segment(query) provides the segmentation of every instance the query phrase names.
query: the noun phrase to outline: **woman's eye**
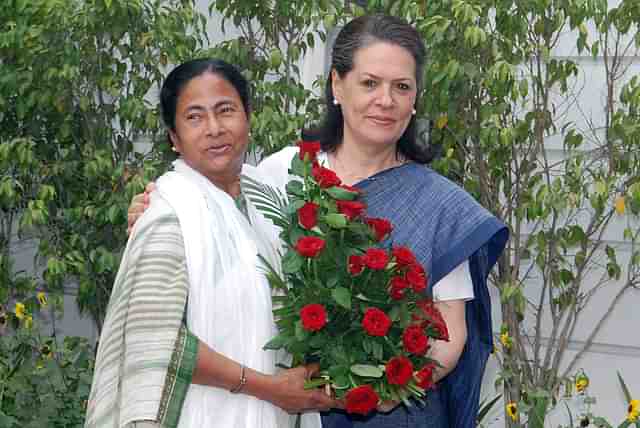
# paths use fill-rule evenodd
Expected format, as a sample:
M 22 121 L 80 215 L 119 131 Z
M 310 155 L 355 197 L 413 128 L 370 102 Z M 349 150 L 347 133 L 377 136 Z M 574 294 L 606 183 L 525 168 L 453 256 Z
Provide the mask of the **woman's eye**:
M 187 116 L 187 120 L 191 121 L 195 121 L 200 119 L 200 115 L 198 114 L 190 114 Z
M 405 83 L 399 83 L 398 86 L 399 89 L 403 91 L 406 91 L 411 89 L 411 86 L 409 84 Z
M 371 79 L 368 79 L 363 82 L 363 85 L 368 88 L 373 88 L 376 86 L 376 82 L 375 81 Z

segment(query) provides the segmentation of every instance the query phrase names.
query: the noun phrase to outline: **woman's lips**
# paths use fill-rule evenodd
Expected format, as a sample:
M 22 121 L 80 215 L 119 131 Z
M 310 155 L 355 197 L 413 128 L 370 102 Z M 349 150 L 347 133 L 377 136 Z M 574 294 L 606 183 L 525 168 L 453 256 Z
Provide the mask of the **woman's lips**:
M 394 124 L 395 124 L 396 120 L 394 118 L 381 116 L 368 116 L 368 119 L 374 123 L 381 126 L 390 126 Z
M 231 145 L 225 144 L 225 145 L 210 147 L 206 151 L 210 153 L 216 155 L 224 154 L 225 153 L 231 149 Z

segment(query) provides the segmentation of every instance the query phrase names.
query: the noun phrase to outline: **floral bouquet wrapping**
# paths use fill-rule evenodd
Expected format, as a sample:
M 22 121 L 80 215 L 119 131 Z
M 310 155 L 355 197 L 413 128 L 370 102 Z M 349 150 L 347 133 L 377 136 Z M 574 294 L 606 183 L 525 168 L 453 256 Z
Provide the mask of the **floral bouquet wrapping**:
M 248 185 L 247 194 L 263 213 L 281 228 L 281 237 L 285 245 L 281 269 L 267 268 L 270 285 L 281 292 L 274 297 L 274 313 L 280 334 L 266 344 L 265 349 L 284 349 L 292 355 L 294 366 L 316 360 L 321 366 L 321 377 L 309 382 L 309 388 L 330 383 L 337 398 L 344 399 L 347 412 L 366 415 L 383 401 L 394 400 L 410 405 L 409 398 L 421 399 L 427 390 L 433 386 L 432 375 L 437 363 L 426 355 L 434 339 L 448 340 L 448 331 L 440 312 L 424 295 L 427 285 L 427 275 L 409 248 L 394 245 L 387 249 L 380 248 L 380 243 L 388 237 L 393 227 L 386 219 L 365 217 L 365 204 L 359 200 L 359 190 L 342 184 L 334 172 L 319 165 L 316 158 L 321 146 L 316 142 L 301 142 L 299 154 L 292 159 L 289 173 L 296 177 L 286 185 L 286 199 L 275 190 L 254 182 Z

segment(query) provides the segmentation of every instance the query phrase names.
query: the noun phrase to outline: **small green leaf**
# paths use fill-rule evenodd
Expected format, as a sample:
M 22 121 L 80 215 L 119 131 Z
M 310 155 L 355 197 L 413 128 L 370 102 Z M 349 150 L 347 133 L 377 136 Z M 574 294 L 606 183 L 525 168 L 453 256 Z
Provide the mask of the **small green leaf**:
M 300 158 L 296 152 L 296 156 L 295 154 L 291 163 L 290 173 L 294 175 L 296 175 L 300 177 L 304 177 L 305 165 L 304 163 Z
M 282 268 L 285 273 L 293 273 L 298 271 L 302 267 L 303 263 L 303 258 L 299 254 L 292 250 L 287 252 L 282 260 Z
M 365 377 L 369 377 L 378 378 L 382 377 L 384 373 L 382 369 L 377 366 L 361 364 L 355 364 L 350 367 L 351 372 L 359 376 Z
M 632 399 L 632 396 L 627 386 L 622 377 L 621 373 L 617 370 L 617 376 L 622 389 L 626 399 L 627 403 L 630 403 Z
M 347 227 L 347 219 L 344 214 L 332 213 L 333 214 L 328 214 L 324 216 L 324 221 L 331 227 L 337 229 L 341 229 Z
M 265 344 L 263 347 L 264 350 L 278 350 L 284 347 L 287 341 L 287 339 L 282 335 L 278 335 Z
M 288 194 L 292 194 L 296 196 L 302 197 L 304 194 L 303 187 L 303 183 L 299 181 L 289 181 L 286 186 L 286 190 Z
M 347 309 L 351 309 L 351 294 L 350 290 L 344 287 L 339 287 L 339 286 L 332 290 L 332 297 L 336 302 L 339 305 Z
M 358 194 L 357 192 L 354 192 L 335 186 L 325 190 L 333 198 L 339 200 L 353 200 L 357 198 Z
M 302 324 L 302 320 L 298 320 L 295 325 L 295 335 L 296 339 L 300 342 L 304 342 L 309 336 L 309 332 L 305 330 Z

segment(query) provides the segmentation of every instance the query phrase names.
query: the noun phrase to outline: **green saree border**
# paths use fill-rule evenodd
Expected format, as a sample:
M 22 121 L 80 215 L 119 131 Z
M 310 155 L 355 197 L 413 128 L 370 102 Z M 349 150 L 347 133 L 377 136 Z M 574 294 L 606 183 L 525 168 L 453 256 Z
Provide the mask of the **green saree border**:
M 189 387 L 191 383 L 197 360 L 198 346 L 198 339 L 183 325 L 179 331 L 175 349 L 167 371 L 167 375 L 158 413 L 158 420 L 163 427 L 172 428 L 177 427 L 185 398 Z

